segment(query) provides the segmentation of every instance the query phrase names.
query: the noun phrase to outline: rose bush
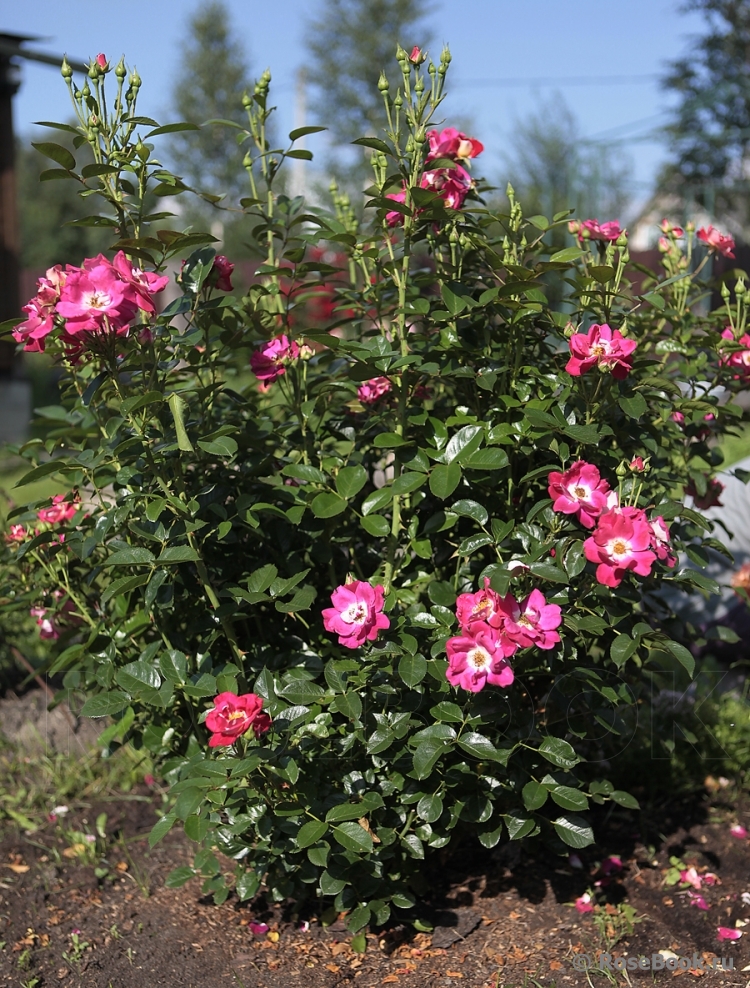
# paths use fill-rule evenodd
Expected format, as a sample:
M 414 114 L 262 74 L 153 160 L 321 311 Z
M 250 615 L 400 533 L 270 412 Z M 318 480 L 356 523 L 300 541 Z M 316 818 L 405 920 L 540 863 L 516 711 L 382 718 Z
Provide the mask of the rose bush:
M 174 886 L 199 873 L 214 896 L 327 897 L 355 931 L 411 907 L 425 888 L 421 861 L 435 850 L 476 838 L 486 847 L 537 835 L 562 851 L 592 842 L 589 803 L 638 804 L 607 777 L 609 763 L 629 741 L 627 712 L 646 688 L 691 672 L 700 631 L 672 610 L 677 596 L 717 589 L 701 570 L 716 542 L 699 508 L 715 489 L 719 439 L 743 417 L 730 395 L 743 385 L 746 311 L 743 282 L 716 313 L 700 315 L 702 255 L 730 249 L 724 236 L 697 243 L 694 232 L 664 224 L 664 272 L 631 289 L 627 236 L 616 222 L 583 221 L 573 246 L 553 251 L 544 238 L 569 215 L 525 217 L 509 188 L 509 206 L 489 207 L 490 191 L 474 175 L 480 142 L 451 128 L 431 130 L 443 96 L 449 53 L 436 64 L 399 50 L 399 82 L 379 81 L 390 123 L 386 135 L 364 137 L 375 172 L 362 223 L 338 191 L 330 213 L 274 191 L 285 160 L 311 157 L 294 142 L 317 127 L 294 131 L 284 149 L 267 144 L 269 74 L 244 101 L 249 196 L 240 202 L 258 258 L 257 278 L 244 294 L 232 293 L 231 260 L 217 255 L 210 235 L 172 229 L 172 196 L 196 194 L 157 160 L 153 140 L 172 129 L 137 114 L 139 76 L 95 59 L 81 88 L 63 66 L 79 121 L 74 142 L 92 147 L 96 163 L 78 170 L 73 154 L 52 142 L 38 146 L 56 164 L 41 179 L 74 181 L 103 204 L 93 222 L 112 231 L 112 255 L 48 273 L 13 334 L 22 346 L 52 353 L 64 372 L 61 405 L 37 410 L 45 434 L 20 448 L 32 465 L 23 482 L 55 476 L 75 494 L 15 508 L 8 521 L 3 592 L 5 607 L 38 615 L 41 633 L 56 643 L 47 671 L 65 676 L 61 697 L 83 703 L 84 715 L 112 718 L 101 743 L 143 745 L 160 763 L 175 802 L 151 834 L 155 842 L 178 822 L 199 846 L 194 863 L 169 877 Z M 325 290 L 333 333 L 305 323 L 305 303 Z M 562 312 L 551 308 L 544 290 L 550 277 L 568 285 Z M 157 311 L 170 272 L 180 294 Z

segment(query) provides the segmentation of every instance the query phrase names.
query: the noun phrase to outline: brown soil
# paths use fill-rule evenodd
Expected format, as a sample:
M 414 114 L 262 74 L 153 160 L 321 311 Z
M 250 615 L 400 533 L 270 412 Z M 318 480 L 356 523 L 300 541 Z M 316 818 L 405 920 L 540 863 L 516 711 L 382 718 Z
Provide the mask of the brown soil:
M 389 984 L 410 988 L 464 985 L 468 988 L 516 988 L 533 983 L 561 988 L 606 984 L 607 976 L 592 971 L 591 981 L 574 967 L 575 958 L 585 953 L 595 958 L 617 934 L 619 901 L 633 905 L 641 921 L 611 949 L 612 956 L 648 956 L 665 949 L 680 956 L 733 957 L 734 972 L 677 972 L 708 986 L 750 984 L 750 895 L 750 839 L 738 840 L 728 833 L 732 810 L 714 798 L 670 808 L 686 829 L 664 819 L 656 822 L 668 836 L 652 854 L 633 836 L 635 816 L 623 811 L 606 822 L 606 850 L 581 852 L 586 870 L 572 869 L 564 859 L 537 852 L 533 858 L 513 843 L 490 852 L 480 848 L 459 851 L 433 871 L 433 898 L 425 914 L 436 924 L 431 935 L 400 927 L 368 935 L 366 953 L 354 953 L 342 921 L 324 929 L 312 916 L 309 931 L 281 908 L 267 908 L 261 900 L 241 906 L 233 897 L 219 907 L 202 895 L 198 879 L 177 890 L 166 889 L 163 878 L 174 868 L 190 862 L 195 848 L 183 835 L 174 832 L 150 851 L 145 836 L 155 820 L 159 796 L 145 789 L 94 805 L 73 807 L 67 816 L 30 835 L 5 822 L 0 830 L 0 981 L 0 986 L 87 988 L 212 988 L 223 984 L 247 988 L 332 988 Z M 69 830 L 91 828 L 99 812 L 107 812 L 107 874 L 101 878 L 71 855 Z M 680 886 L 665 888 L 663 881 L 670 854 L 718 874 L 722 884 L 701 890 L 711 909 L 696 909 Z M 626 871 L 604 888 L 598 917 L 578 914 L 570 903 L 594 882 L 595 863 L 607 853 L 621 855 Z M 744 937 L 736 943 L 719 943 L 716 932 L 718 925 L 734 928 L 737 920 L 749 922 Z M 666 983 L 674 973 L 626 972 L 631 983 Z M 254 935 L 248 926 L 253 920 L 268 923 L 269 934 Z M 73 929 L 87 945 L 76 960 L 71 936 Z M 624 975 L 613 972 L 608 978 L 611 984 L 629 984 Z

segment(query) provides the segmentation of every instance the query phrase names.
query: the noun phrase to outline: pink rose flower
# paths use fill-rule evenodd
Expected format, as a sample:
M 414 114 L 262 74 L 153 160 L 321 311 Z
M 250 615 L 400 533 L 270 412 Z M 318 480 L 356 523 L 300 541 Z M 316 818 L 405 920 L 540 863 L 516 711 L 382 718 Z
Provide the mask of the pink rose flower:
M 474 593 L 464 593 L 459 595 L 456 601 L 456 612 L 458 621 L 462 630 L 469 631 L 473 622 L 482 622 L 497 630 L 503 627 L 505 615 L 502 609 L 502 598 L 490 586 L 490 578 L 484 577 L 484 588 Z
M 731 836 L 737 839 L 744 839 L 748 837 L 748 830 L 743 826 L 739 824 L 735 824 L 730 828 L 730 832 Z
M 571 356 L 565 369 L 572 376 L 580 376 L 596 366 L 610 370 L 614 379 L 623 380 L 632 368 L 632 354 L 638 345 L 635 341 L 624 338 L 618 330 L 613 330 L 606 324 L 593 324 L 587 334 L 574 334 L 569 341 Z
M 658 560 L 666 563 L 669 568 L 673 568 L 676 563 L 677 558 L 671 547 L 670 538 L 669 527 L 661 515 L 650 521 L 651 538 L 651 547 L 656 554 Z
M 420 64 L 426 59 L 421 50 L 418 46 L 414 46 L 408 57 L 411 63 L 416 65 Z
M 711 225 L 706 228 L 702 228 L 698 229 L 696 236 L 700 240 L 707 244 L 710 250 L 716 250 L 724 256 L 730 258 L 734 258 L 735 241 L 731 236 L 723 234 Z
M 622 235 L 626 233 L 620 226 L 618 221 L 609 221 L 600 224 L 597 219 L 591 219 L 580 222 L 575 230 L 571 229 L 571 232 L 577 233 L 579 240 L 584 241 L 584 231 L 588 231 L 589 239 L 606 242 L 614 242 Z
M 720 941 L 738 941 L 742 936 L 742 931 L 738 929 L 734 929 L 726 927 L 720 926 L 717 929 L 717 936 Z
M 614 588 L 618 587 L 627 572 L 631 571 L 642 576 L 648 576 L 657 557 L 651 549 L 652 532 L 644 511 L 633 507 L 610 509 L 600 516 L 597 527 L 591 537 L 584 541 L 584 554 L 589 561 L 597 563 L 596 578 L 599 583 Z
M 5 535 L 5 539 L 6 543 L 23 542 L 29 537 L 29 533 L 23 525 L 19 524 L 11 525 L 9 530 Z
M 231 745 L 252 727 L 256 739 L 271 728 L 271 719 L 267 713 L 262 710 L 263 702 L 262 698 L 253 693 L 239 695 L 229 692 L 223 692 L 214 698 L 214 709 L 209 712 L 205 721 L 206 727 L 213 733 L 209 740 L 209 747 L 227 746 Z
M 105 69 L 107 65 L 107 60 L 105 54 L 99 53 L 96 57 L 96 63 L 100 68 Z
M 365 405 L 370 405 L 374 404 L 383 396 L 392 390 L 392 385 L 390 381 L 387 377 L 377 377 L 365 382 L 358 388 L 357 395 L 361 403 Z
M 150 314 L 155 314 L 156 308 L 152 296 L 164 290 L 169 282 L 169 278 L 163 275 L 159 275 L 154 272 L 144 272 L 130 262 L 123 251 L 119 251 L 115 256 L 111 264 L 124 283 L 130 287 L 131 298 L 140 309 Z
M 282 334 L 263 344 L 252 354 L 250 361 L 251 370 L 262 383 L 268 386 L 286 373 L 286 363 L 299 357 L 299 347 L 297 343 L 289 340 L 287 336 Z
M 117 270 L 101 253 L 97 258 L 87 259 L 82 269 L 74 269 L 68 272 L 56 310 L 66 321 L 65 332 L 72 336 L 82 332 L 113 331 L 120 335 L 126 334 L 138 308 L 134 291 L 130 285 L 122 280 Z
M 149 787 L 153 787 L 156 783 L 155 777 L 151 774 L 147 772 L 144 776 L 143 782 Z
M 509 687 L 515 678 L 513 672 L 506 657 L 514 652 L 517 646 L 506 639 L 498 631 L 482 621 L 475 621 L 463 635 L 450 638 L 446 643 L 446 651 L 449 665 L 446 671 L 446 677 L 451 684 L 462 688 L 470 692 L 480 692 L 486 684 Z
M 449 158 L 463 161 L 477 156 L 483 152 L 484 148 L 483 144 L 452 127 L 446 127 L 442 131 L 432 130 L 427 132 L 427 139 L 429 143 L 429 152 L 424 162 L 428 163 L 440 158 Z
M 217 255 L 214 259 L 210 276 L 217 289 L 229 292 L 233 290 L 233 286 L 231 280 L 231 276 L 235 266 L 234 263 L 230 262 L 224 255 Z
M 735 380 L 750 381 L 750 335 L 743 333 L 738 342 L 745 347 L 745 349 L 723 354 L 720 358 L 720 365 L 732 368 L 738 372 L 733 375 Z M 734 338 L 734 334 L 731 328 L 727 327 L 721 334 L 722 338 L 735 342 Z
M 545 596 L 536 588 L 525 600 L 519 604 L 509 593 L 501 602 L 501 606 L 506 616 L 503 629 L 505 636 L 520 648 L 537 647 L 544 650 L 552 649 L 561 640 L 556 630 L 562 622 L 560 605 L 546 604 Z
M 607 497 L 611 491 L 607 482 L 602 478 L 596 466 L 580 459 L 564 472 L 552 471 L 548 476 L 548 492 L 553 501 L 553 510 L 566 514 L 575 514 L 581 524 L 588 528 L 594 527 L 597 518 L 607 506 Z
M 575 907 L 579 914 L 584 914 L 593 912 L 594 908 L 590 893 L 585 893 L 575 900 Z
M 719 481 L 715 478 L 706 478 L 706 492 L 703 494 L 698 494 L 694 480 L 692 478 L 685 487 L 685 493 L 693 498 L 695 507 L 704 510 L 714 507 L 723 506 L 720 497 L 724 489 L 724 484 Z
M 645 471 L 645 464 L 643 458 L 638 455 L 631 460 L 629 464 L 629 468 L 632 472 L 636 472 L 640 473 Z
M 395 210 L 391 210 L 386 213 L 386 222 L 389 227 L 393 227 L 402 223 L 404 219 L 404 215 L 399 211 Z M 385 198 L 402 204 L 405 203 L 406 192 L 404 187 L 400 192 L 387 194 Z
M 384 587 L 379 584 L 374 587 L 368 582 L 354 580 L 344 585 L 337 587 L 331 596 L 333 606 L 322 611 L 326 631 L 337 634 L 339 643 L 351 649 L 358 648 L 367 641 L 374 641 L 378 636 L 380 630 L 387 630 L 390 626 L 390 619 L 383 613 L 384 603 Z
M 52 507 L 41 509 L 37 512 L 37 516 L 40 521 L 49 524 L 56 524 L 71 520 L 80 508 L 80 503 L 76 496 L 72 502 L 65 501 L 66 495 L 59 494 L 53 497 Z
M 670 414 L 670 419 L 682 427 L 684 427 L 685 421 L 685 417 L 683 413 L 678 411 L 675 411 Z
M 427 171 L 423 174 L 420 184 L 422 188 L 438 193 L 444 204 L 448 208 L 456 210 L 461 208 L 467 195 L 473 186 L 473 182 L 468 172 L 461 165 L 457 165 L 452 168 L 443 168 Z
M 63 599 L 63 591 L 53 591 L 52 596 L 56 605 L 52 607 L 36 607 L 29 609 L 30 616 L 35 618 L 39 630 L 40 637 L 45 640 L 57 640 L 63 632 L 81 624 L 82 620 L 75 612 L 75 606 L 69 598 Z

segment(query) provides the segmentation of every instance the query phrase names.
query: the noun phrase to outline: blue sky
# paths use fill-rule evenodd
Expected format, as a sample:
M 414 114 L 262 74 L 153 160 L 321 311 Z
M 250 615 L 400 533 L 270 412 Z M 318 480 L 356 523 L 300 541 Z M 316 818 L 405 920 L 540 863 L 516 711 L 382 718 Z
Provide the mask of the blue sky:
M 561 93 L 578 119 L 582 134 L 588 138 L 615 135 L 625 139 L 619 146 L 632 162 L 631 194 L 643 201 L 666 152 L 658 134 L 670 102 L 653 77 L 662 74 L 666 61 L 685 51 L 690 34 L 700 29 L 700 18 L 679 11 L 679 0 L 495 0 L 473 0 L 465 4 L 436 0 L 430 20 L 438 40 L 449 44 L 453 57 L 444 117 L 470 117 L 475 123 L 475 135 L 486 144 L 483 173 L 495 181 L 503 180 L 503 155 L 512 143 L 514 123 L 555 92 Z M 178 67 L 180 43 L 189 16 L 197 5 L 179 0 L 133 0 L 126 4 L 97 0 L 80 0 L 64 5 L 57 0 L 31 0 L 3 8 L 0 30 L 42 37 L 35 47 L 85 59 L 103 50 L 114 61 L 123 53 L 129 66 L 136 65 L 144 82 L 138 110 L 165 122 L 169 119 L 171 85 Z M 305 39 L 309 17 L 322 0 L 283 0 L 274 4 L 253 0 L 226 0 L 238 35 L 245 46 L 254 73 L 271 66 L 282 131 L 294 126 L 294 77 L 306 58 Z M 27 62 L 22 71 L 23 83 L 14 105 L 17 132 L 28 135 L 33 121 L 71 116 L 66 87 L 54 68 Z M 497 80 L 549 80 L 509 86 Z M 586 78 L 586 85 L 568 85 L 564 78 Z M 625 84 L 606 84 L 607 77 L 627 77 Z

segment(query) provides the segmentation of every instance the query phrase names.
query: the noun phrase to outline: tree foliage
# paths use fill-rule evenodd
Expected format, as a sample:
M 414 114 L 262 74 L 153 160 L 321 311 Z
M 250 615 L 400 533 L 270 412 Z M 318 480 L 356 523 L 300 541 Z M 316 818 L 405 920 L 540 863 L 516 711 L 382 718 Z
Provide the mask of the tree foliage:
M 735 222 L 746 226 L 750 221 L 750 196 L 748 192 L 748 151 L 750 144 L 750 0 L 689 0 L 682 9 L 701 13 L 705 20 L 705 32 L 693 38 L 688 54 L 673 62 L 663 81 L 663 87 L 677 98 L 677 104 L 669 133 L 672 160 L 662 178 L 662 186 L 686 199 L 697 201 L 717 216 L 736 214 Z
M 237 146 L 237 129 L 219 123 L 207 124 L 208 120 L 227 120 L 240 126 L 246 118 L 242 106 L 242 95 L 251 87 L 247 60 L 244 49 L 232 27 L 226 5 L 220 0 L 210 0 L 209 4 L 201 5 L 188 23 L 188 33 L 182 45 L 180 62 L 181 68 L 174 87 L 173 103 L 178 119 L 201 126 L 201 130 L 180 132 L 171 136 L 170 153 L 177 169 L 191 186 L 215 194 L 227 194 L 232 202 L 246 192 L 247 186 L 242 166 L 244 151 Z

